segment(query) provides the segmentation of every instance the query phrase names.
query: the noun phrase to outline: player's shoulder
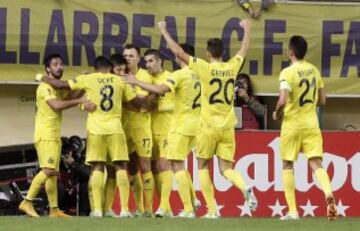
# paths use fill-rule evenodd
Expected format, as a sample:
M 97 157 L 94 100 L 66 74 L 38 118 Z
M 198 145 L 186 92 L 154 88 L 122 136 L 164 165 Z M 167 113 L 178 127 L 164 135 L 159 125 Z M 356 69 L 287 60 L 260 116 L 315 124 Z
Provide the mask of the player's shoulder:
M 150 76 L 151 75 L 146 69 L 140 68 L 139 68 L 136 74 L 136 76 Z
M 293 73 L 294 73 L 296 67 L 293 65 L 289 65 L 289 66 L 282 69 L 280 73 L 280 76 L 287 76 L 292 74 Z
M 42 82 L 38 85 L 37 90 L 38 91 L 44 91 L 48 89 L 55 90 L 50 84 L 43 82 Z

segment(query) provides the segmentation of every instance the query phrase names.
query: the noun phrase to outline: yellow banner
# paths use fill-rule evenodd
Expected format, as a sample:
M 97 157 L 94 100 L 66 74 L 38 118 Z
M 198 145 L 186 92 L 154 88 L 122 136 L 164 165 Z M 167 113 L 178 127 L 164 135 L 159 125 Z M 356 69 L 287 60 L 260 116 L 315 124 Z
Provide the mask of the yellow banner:
M 166 20 L 172 35 L 180 42 L 188 42 L 196 47 L 196 56 L 205 58 L 205 50 L 206 40 L 212 37 L 218 37 L 223 39 L 226 48 L 225 59 L 240 49 L 243 32 L 238 25 L 239 20 L 248 16 L 234 1 L 200 0 L 101 0 L 91 0 L 65 1 L 45 0 L 29 1 L 25 0 L 9 1 L 0 0 L 0 81 L 9 80 L 32 80 L 35 74 L 44 70 L 43 63 L 44 57 L 51 53 L 60 53 L 66 65 L 64 79 L 72 78 L 85 70 L 90 70 L 95 56 L 102 55 L 108 56 L 115 52 L 120 52 L 126 43 L 132 43 L 140 47 L 143 53 L 149 47 L 159 49 L 167 60 L 174 58 L 156 29 L 156 21 Z M 282 68 L 287 65 L 287 43 L 290 36 L 294 34 L 302 35 L 308 40 L 309 50 L 306 59 L 318 67 L 324 79 L 327 93 L 338 96 L 353 96 L 360 95 L 360 18 L 360 5 L 329 5 L 275 4 L 270 11 L 266 12 L 257 20 L 252 20 L 253 24 L 251 48 L 242 71 L 250 74 L 255 84 L 256 91 L 270 95 L 278 91 L 278 75 Z M 166 60 L 166 68 L 172 69 L 171 62 Z

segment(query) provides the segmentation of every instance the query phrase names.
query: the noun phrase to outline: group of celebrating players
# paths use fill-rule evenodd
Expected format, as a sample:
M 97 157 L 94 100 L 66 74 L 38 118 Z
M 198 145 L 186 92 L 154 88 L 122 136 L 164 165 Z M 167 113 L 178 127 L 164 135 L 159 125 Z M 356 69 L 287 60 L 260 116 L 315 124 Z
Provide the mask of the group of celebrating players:
M 209 161 L 217 154 L 220 173 L 240 190 L 252 211 L 256 209 L 258 204 L 252 188 L 245 183 L 240 173 L 233 169 L 235 146 L 234 128 L 236 121 L 234 110 L 234 81 L 244 63 L 244 59 L 249 49 L 251 28 L 249 20 L 240 20 L 239 25 L 245 30 L 241 48 L 227 63 L 222 60 L 224 50 L 222 41 L 216 38 L 208 40 L 206 53 L 209 61 L 194 57 L 194 48 L 187 44 L 178 45 L 168 33 L 165 22 L 158 22 L 158 28 L 175 57 L 180 69 L 171 73 L 163 69 L 161 55 L 158 50 L 148 49 L 144 54 L 146 70 L 139 67 L 141 57 L 139 48 L 131 44 L 125 45 L 122 54 L 114 54 L 108 59 L 102 56 L 96 58 L 94 63 L 95 73 L 84 74 L 68 81 L 62 81 L 63 65 L 61 58 L 57 55 L 48 56 L 45 63 L 47 76 L 36 76 L 41 82 L 36 91 L 36 111 L 34 141 L 41 170 L 34 178 L 26 197 L 18 208 L 32 217 L 39 217 L 31 203 L 44 183 L 50 207 L 49 217 L 68 217 L 57 206 L 57 179 L 60 157 L 60 131 L 62 110 L 78 105 L 88 113 L 86 163 L 91 165 L 92 172 L 89 183 L 93 217 L 116 216 L 111 209 L 116 187 L 118 187 L 121 207 L 120 217 L 173 217 L 169 200 L 174 175 L 184 209 L 176 217 L 194 218 L 201 204 L 196 195 L 189 172 L 185 168 L 185 162 L 190 151 L 194 148 L 198 163 L 200 187 L 208 209 L 203 218 L 215 219 L 220 217 L 214 194 L 214 189 L 209 170 Z M 294 36 L 290 39 L 288 55 L 291 61 L 290 67 L 284 69 L 280 75 L 280 97 L 272 118 L 283 119 L 281 135 L 281 154 L 284 164 L 283 177 L 285 197 L 289 208 L 288 214 L 280 219 L 290 220 L 299 219 L 295 198 L 293 164 L 300 150 L 305 154 L 325 194 L 329 219 L 336 218 L 336 209 L 328 175 L 321 165 L 323 153 L 322 148 L 322 139 L 316 116 L 316 104 L 325 104 L 325 98 L 322 80 L 316 67 L 303 60 L 307 50 L 306 40 L 300 36 Z M 134 194 L 136 210 L 131 212 L 129 206 L 129 192 Z M 159 196 L 159 205 L 154 213 L 153 207 L 154 191 Z M 297 119 L 300 115 L 302 119 L 300 124 Z

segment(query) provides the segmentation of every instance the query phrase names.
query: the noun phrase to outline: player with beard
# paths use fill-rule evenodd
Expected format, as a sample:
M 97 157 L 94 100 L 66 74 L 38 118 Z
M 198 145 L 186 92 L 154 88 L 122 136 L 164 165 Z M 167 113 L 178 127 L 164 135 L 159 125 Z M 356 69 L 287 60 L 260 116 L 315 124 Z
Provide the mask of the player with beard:
M 85 99 L 80 97 L 80 94 L 69 94 L 69 91 L 59 90 L 54 89 L 53 87 L 46 83 L 40 83 L 36 92 L 36 109 L 35 124 L 34 141 L 41 170 L 33 179 L 28 193 L 23 201 L 19 204 L 19 209 L 32 217 L 39 217 L 33 206 L 32 201 L 39 192 L 43 184 L 45 184 L 45 188 L 49 203 L 50 208 L 49 217 L 67 217 L 69 216 L 58 209 L 57 184 L 57 177 L 59 173 L 59 168 L 61 148 L 60 133 L 62 114 L 62 110 L 75 106 L 85 101 Z M 51 54 L 45 60 L 45 69 L 50 79 L 61 79 L 63 72 L 63 62 L 61 58 L 58 54 Z

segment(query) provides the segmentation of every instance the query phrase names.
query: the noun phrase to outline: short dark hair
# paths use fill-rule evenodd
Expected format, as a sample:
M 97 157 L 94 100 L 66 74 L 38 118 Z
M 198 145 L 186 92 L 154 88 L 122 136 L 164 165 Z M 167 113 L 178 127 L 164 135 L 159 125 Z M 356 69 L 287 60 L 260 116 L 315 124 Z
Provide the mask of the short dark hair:
M 157 58 L 155 59 L 162 59 L 161 56 L 161 54 L 158 50 L 150 48 L 151 49 L 146 50 L 144 54 L 144 57 L 149 55 L 153 55 Z
M 112 66 L 110 61 L 109 60 L 109 59 L 104 56 L 100 56 L 96 57 L 96 58 L 94 62 L 94 68 L 97 69 L 104 68 L 108 68 Z
M 223 43 L 221 39 L 216 38 L 212 38 L 207 41 L 207 50 L 211 55 L 214 58 L 220 58 L 222 56 L 224 49 Z
M 126 65 L 128 64 L 125 58 L 122 54 L 118 53 L 115 53 L 111 55 L 110 58 L 110 62 L 111 62 L 113 66 L 118 65 Z
M 194 56 L 194 47 L 189 44 L 185 43 L 181 43 L 183 44 L 180 44 L 180 46 L 188 55 L 193 56 Z
M 306 41 L 304 37 L 297 35 L 295 35 L 291 37 L 289 43 L 289 50 L 291 50 L 293 51 L 296 58 L 300 60 L 301 60 L 305 57 L 307 50 L 307 46 L 308 46 Z
M 47 67 L 49 67 L 52 60 L 52 59 L 57 58 L 61 59 L 62 60 L 61 56 L 59 54 L 55 53 L 56 54 L 51 54 L 46 57 L 44 62 L 45 66 L 45 71 Z
M 124 47 L 124 49 L 135 49 L 137 52 L 139 56 L 141 56 L 140 53 L 140 48 L 132 44 L 126 44 Z

